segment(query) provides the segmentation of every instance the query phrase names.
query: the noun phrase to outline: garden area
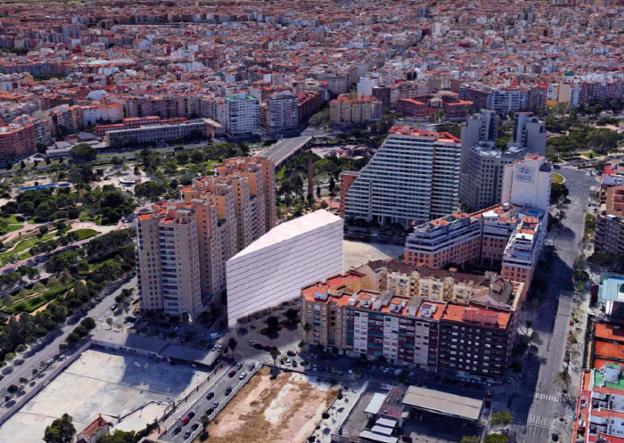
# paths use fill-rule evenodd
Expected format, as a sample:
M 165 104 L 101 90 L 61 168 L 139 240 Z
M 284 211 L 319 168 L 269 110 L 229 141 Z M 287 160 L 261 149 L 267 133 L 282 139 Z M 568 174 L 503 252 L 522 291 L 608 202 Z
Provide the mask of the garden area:
M 133 273 L 135 268 L 134 234 L 131 228 L 108 233 L 94 239 L 79 250 L 71 249 L 54 254 L 45 264 L 45 270 L 53 276 L 27 285 L 13 295 L 4 297 L 1 301 L 0 311 L 9 317 L 7 323 L 0 323 L 0 366 L 10 359 L 25 346 L 44 336 L 59 326 L 70 316 L 93 305 L 98 295 L 107 284 Z M 38 271 L 23 267 L 0 278 L 0 286 L 14 283 L 27 275 L 32 278 Z

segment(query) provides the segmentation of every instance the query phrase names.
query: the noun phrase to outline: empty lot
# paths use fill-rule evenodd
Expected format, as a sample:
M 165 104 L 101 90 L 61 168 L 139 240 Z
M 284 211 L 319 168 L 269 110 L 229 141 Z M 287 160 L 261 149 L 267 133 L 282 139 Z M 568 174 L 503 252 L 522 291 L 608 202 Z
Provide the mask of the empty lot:
M 173 366 L 140 356 L 109 353 L 92 350 L 87 350 L 72 364 L 0 428 L 0 442 L 41 442 L 46 426 L 65 412 L 72 416 L 75 428 L 80 431 L 100 414 L 114 423 L 115 427 L 125 430 L 140 430 L 162 414 L 169 401 L 184 395 L 195 387 L 205 377 L 205 373 L 180 365 Z M 118 417 L 132 413 L 119 422 Z
M 211 442 L 222 443 L 263 443 L 269 441 L 273 443 L 303 443 L 319 422 L 323 413 L 336 395 L 337 390 L 329 386 L 309 382 L 305 376 L 296 373 L 282 372 L 274 380 L 270 380 L 268 368 L 264 368 L 253 377 L 208 427 Z

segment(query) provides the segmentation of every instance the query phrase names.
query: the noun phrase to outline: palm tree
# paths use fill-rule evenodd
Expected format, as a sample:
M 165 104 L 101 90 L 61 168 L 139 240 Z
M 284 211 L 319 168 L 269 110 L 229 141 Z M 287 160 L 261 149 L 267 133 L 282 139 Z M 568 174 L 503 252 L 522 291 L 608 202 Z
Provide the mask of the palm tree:
M 556 377 L 555 382 L 558 385 L 563 389 L 567 389 L 571 381 L 571 378 L 567 366 L 566 368 L 559 372 Z

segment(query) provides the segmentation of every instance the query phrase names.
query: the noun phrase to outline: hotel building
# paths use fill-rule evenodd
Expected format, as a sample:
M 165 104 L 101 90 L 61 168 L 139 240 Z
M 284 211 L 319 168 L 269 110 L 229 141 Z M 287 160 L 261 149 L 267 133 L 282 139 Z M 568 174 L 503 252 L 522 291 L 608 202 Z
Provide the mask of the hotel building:
M 404 255 L 405 263 L 417 266 L 424 266 L 436 269 L 440 269 L 450 266 L 484 265 L 500 271 L 504 278 L 524 285 L 524 294 L 528 290 L 545 236 L 544 211 L 538 209 L 517 207 L 509 204 L 503 204 L 470 214 L 464 213 L 454 213 L 416 227 L 406 240 Z
M 340 191 L 346 193 L 342 203 L 346 217 L 364 219 L 368 221 L 375 220 L 382 224 L 389 223 L 398 223 L 406 225 L 423 222 L 452 213 L 457 210 L 459 194 L 459 180 L 461 151 L 459 140 L 451 134 L 423 131 L 407 125 L 396 125 L 391 128 L 388 136 L 381 147 L 347 189 Z
M 137 225 L 137 263 L 138 283 L 142 309 L 163 311 L 174 316 L 186 312 L 194 318 L 211 299 L 226 289 L 225 264 L 227 260 L 271 229 L 275 222 L 274 165 L 269 159 L 250 157 L 228 159 L 225 163 L 215 167 L 215 176 L 200 178 L 181 190 L 181 200 L 160 202 L 139 210 Z M 184 273 L 178 272 L 178 268 L 184 268 Z

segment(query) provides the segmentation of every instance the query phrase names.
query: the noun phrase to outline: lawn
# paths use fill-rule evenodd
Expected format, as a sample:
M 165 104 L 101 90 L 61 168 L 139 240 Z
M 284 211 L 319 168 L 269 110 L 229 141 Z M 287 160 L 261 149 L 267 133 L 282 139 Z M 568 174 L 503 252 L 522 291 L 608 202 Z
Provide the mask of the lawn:
M 40 293 L 36 293 L 28 295 L 25 294 L 25 297 L 14 302 L 10 305 L 2 308 L 2 311 L 8 314 L 15 314 L 23 312 L 31 313 L 47 303 L 53 300 L 58 296 L 62 294 L 70 288 L 71 284 L 67 285 L 59 285 L 53 288 L 48 289 Z
M 3 235 L 7 233 L 16 231 L 22 228 L 23 224 L 16 219 L 15 215 L 12 215 L 8 217 L 0 217 L 0 235 Z
M 551 183 L 554 184 L 558 185 L 559 184 L 563 184 L 566 180 L 564 176 L 556 172 L 553 172 L 551 178 Z
M 56 232 L 54 231 L 45 234 L 41 237 L 33 237 L 19 241 L 14 247 L 0 254 L 0 266 L 10 262 L 14 257 L 20 260 L 30 257 L 28 250 L 34 246 L 45 242 L 51 240 L 56 237 Z
M 72 231 L 76 236 L 77 240 L 82 241 L 80 240 L 85 240 L 94 236 L 98 234 L 98 231 L 97 231 L 93 229 L 78 229 L 74 231 Z

